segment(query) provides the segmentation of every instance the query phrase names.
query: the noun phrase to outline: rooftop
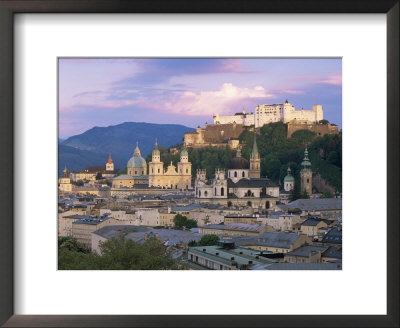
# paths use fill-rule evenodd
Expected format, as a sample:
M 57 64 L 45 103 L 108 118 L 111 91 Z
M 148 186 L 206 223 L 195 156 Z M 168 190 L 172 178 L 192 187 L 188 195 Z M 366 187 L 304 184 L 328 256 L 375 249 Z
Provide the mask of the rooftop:
M 260 232 L 265 229 L 266 225 L 264 224 L 258 225 L 260 224 L 256 224 L 236 223 L 231 223 L 227 225 L 217 224 L 212 224 L 200 227 L 200 228 L 204 229 L 208 229 L 229 230 L 234 231 L 253 232 Z
M 232 266 L 235 261 L 238 265 L 238 269 L 242 266 L 246 266 L 250 265 L 250 270 L 253 265 L 264 265 L 269 264 L 277 262 L 276 261 L 258 255 L 261 253 L 258 251 L 237 247 L 238 248 L 228 249 L 222 248 L 219 246 L 197 246 L 195 247 L 190 247 L 188 251 L 194 254 L 198 254 L 199 256 L 203 256 L 216 261 L 223 263 L 227 265 Z
M 342 210 L 342 199 L 340 198 L 319 198 L 317 199 L 298 199 L 287 204 L 288 209 L 289 208 L 299 208 L 299 209 L 308 211 L 317 210 L 321 211 L 326 210 Z

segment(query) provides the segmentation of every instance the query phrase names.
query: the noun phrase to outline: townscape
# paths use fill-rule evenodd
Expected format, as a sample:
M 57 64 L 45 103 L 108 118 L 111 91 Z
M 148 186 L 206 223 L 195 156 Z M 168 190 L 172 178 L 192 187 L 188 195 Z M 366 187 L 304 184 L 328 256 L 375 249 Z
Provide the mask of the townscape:
M 323 179 L 310 155 L 312 151 L 319 156 L 322 152 L 316 145 L 320 140 L 341 135 L 338 126 L 324 120 L 322 106 L 317 104 L 310 110 L 296 110 L 287 100 L 281 104 L 258 105 L 252 113 L 242 112 L 227 116 L 214 114 L 212 123 L 182 136 L 182 144 L 160 151 L 162 136 L 154 136 L 154 147 L 148 161 L 143 157 L 140 148 L 140 140 L 132 140 L 132 156 L 123 168 L 116 168 L 111 154 L 96 166 L 88 166 L 78 171 L 70 171 L 66 165 L 58 182 L 58 225 L 59 251 L 68 246 L 69 251 L 77 247 L 84 250 L 82 254 L 100 257 L 114 247 L 127 247 L 127 240 L 133 245 L 144 245 L 146 250 L 158 248 L 157 256 L 166 257 L 168 261 L 135 266 L 134 260 L 128 266 L 116 267 L 104 265 L 103 269 L 180 269 L 203 270 L 342 270 L 342 191 L 333 188 Z M 284 126 L 289 142 L 303 133 L 308 135 L 294 146 L 300 160 L 283 162 L 278 168 L 284 179 L 262 175 L 271 161 L 265 161 L 259 147 L 268 141 L 267 129 Z M 190 154 L 203 149 L 223 150 L 231 155 L 224 167 L 222 162 L 213 163 L 213 171 L 199 165 L 193 166 Z M 59 264 L 62 269 L 80 268 L 77 258 L 73 264 L 63 265 Z M 172 154 L 178 158 L 177 162 L 164 162 L 165 154 Z

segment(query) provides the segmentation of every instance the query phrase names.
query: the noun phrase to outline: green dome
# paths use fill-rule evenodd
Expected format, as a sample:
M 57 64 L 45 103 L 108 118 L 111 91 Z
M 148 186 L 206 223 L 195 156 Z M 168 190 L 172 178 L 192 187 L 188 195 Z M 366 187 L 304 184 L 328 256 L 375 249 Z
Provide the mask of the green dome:
M 188 156 L 188 153 L 186 149 L 183 149 L 180 154 L 182 156 Z
M 284 181 L 285 182 L 294 182 L 295 181 L 294 177 L 290 175 L 290 177 L 289 175 L 285 176 Z
M 293 176 L 291 175 L 291 171 L 290 167 L 288 167 L 287 172 L 287 174 L 284 179 L 284 182 L 294 182 L 295 180 Z
M 127 167 L 140 168 L 146 167 L 146 162 L 144 158 L 142 157 L 141 157 L 134 156 L 130 158 L 127 164 Z

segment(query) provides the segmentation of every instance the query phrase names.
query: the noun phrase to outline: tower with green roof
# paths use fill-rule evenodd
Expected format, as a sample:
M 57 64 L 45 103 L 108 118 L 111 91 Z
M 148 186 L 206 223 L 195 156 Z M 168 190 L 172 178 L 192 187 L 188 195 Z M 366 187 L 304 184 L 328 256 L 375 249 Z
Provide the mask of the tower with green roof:
M 162 175 L 163 175 L 163 162 L 160 161 L 160 152 L 158 148 L 157 137 L 155 140 L 155 145 L 152 154 L 152 160 L 149 164 L 149 185 L 153 185 L 154 181 L 150 181 L 155 177 L 153 176 Z
M 292 176 L 290 167 L 289 166 L 287 170 L 287 174 L 284 178 L 284 190 L 288 192 L 294 189 L 294 185 L 295 181 L 294 177 Z
M 310 197 L 312 194 L 312 176 L 311 163 L 308 157 L 308 152 L 307 145 L 304 152 L 304 157 L 302 162 L 301 163 L 302 168 L 300 172 L 301 192 L 303 193 L 305 190 Z

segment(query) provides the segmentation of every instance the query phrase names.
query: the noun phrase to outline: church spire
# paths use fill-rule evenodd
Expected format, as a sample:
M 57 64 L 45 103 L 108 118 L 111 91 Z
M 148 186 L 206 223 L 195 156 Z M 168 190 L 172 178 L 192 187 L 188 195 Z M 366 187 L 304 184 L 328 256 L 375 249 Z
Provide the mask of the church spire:
M 152 156 L 160 156 L 160 152 L 158 148 L 157 137 L 155 139 L 155 144 L 154 149 L 152 153 Z
M 258 159 L 259 157 L 258 149 L 256 139 L 256 133 L 254 133 L 254 136 L 253 147 L 251 155 L 251 159 Z
M 113 163 L 113 161 L 110 153 L 107 161 L 108 165 L 109 164 Z
M 301 162 L 302 168 L 303 166 L 302 171 L 311 171 L 311 163 L 308 157 L 308 149 L 306 144 L 306 148 L 305 148 L 303 161 Z
M 67 169 L 66 164 L 65 167 L 63 171 L 62 176 L 64 178 L 69 178 L 69 173 Z

